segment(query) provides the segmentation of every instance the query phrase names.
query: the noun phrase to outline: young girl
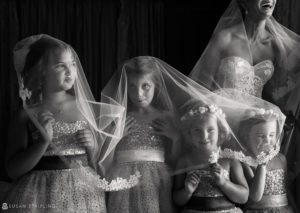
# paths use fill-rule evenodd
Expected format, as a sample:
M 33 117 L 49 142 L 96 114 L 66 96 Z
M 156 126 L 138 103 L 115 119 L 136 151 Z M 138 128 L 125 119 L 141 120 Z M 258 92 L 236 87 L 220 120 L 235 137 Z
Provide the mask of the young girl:
M 229 135 L 229 128 L 226 122 L 224 113 L 217 107 L 213 105 L 207 105 L 197 102 L 191 108 L 182 118 L 182 123 L 186 137 L 187 142 L 190 146 L 187 156 L 179 160 L 180 168 L 187 168 L 188 172 L 175 176 L 175 180 L 173 198 L 175 203 L 179 206 L 184 207 L 183 212 L 226 212 L 230 213 L 243 211 L 235 206 L 235 202 L 242 204 L 247 202 L 249 192 L 247 183 L 244 176 L 242 167 L 238 160 L 224 159 L 217 160 L 217 154 L 224 141 L 228 139 Z M 192 169 L 188 168 L 193 165 Z
M 172 123 L 170 122 L 172 113 L 171 102 L 169 99 L 164 83 L 162 71 L 158 64 L 158 60 L 152 57 L 142 56 L 131 59 L 123 64 L 121 75 L 117 75 L 118 79 L 112 79 L 102 93 L 108 95 L 110 86 L 114 84 L 113 88 L 118 88 L 118 92 L 109 94 L 117 94 L 113 98 L 123 105 L 127 107 L 127 114 L 124 135 L 116 147 L 115 151 L 113 171 L 118 171 L 118 174 L 132 174 L 136 171 L 140 171 L 141 177 L 139 185 L 129 190 L 116 192 L 111 192 L 108 197 L 108 212 L 112 213 L 117 212 L 128 213 L 135 212 L 152 213 L 169 212 L 173 212 L 171 196 L 171 190 L 172 186 L 168 163 L 172 159 L 176 152 L 178 146 L 179 134 L 175 131 Z
M 265 162 L 257 166 L 253 166 L 251 167 L 245 164 L 244 169 L 245 175 L 249 184 L 250 192 L 248 202 L 245 207 L 245 212 L 255 212 L 259 213 L 268 212 L 272 213 L 277 212 L 293 212 L 292 208 L 288 205 L 287 190 L 286 186 L 287 182 L 287 168 L 285 156 L 279 152 L 281 131 L 278 125 L 279 115 L 280 114 L 275 111 L 262 108 L 260 110 L 256 110 L 250 113 L 251 115 L 240 123 L 239 135 L 242 140 L 248 142 L 246 143 L 248 149 L 255 156 L 262 156 L 260 158 L 265 158 Z M 261 153 L 266 153 L 266 155 Z
M 106 212 L 104 193 L 100 188 L 97 181 L 99 177 L 95 171 L 91 168 L 98 146 L 96 139 L 97 133 L 94 128 L 93 118 L 85 101 L 93 101 L 79 61 L 75 52 L 70 46 L 63 42 L 46 35 L 37 35 L 25 39 L 17 44 L 14 51 L 14 61 L 19 80 L 20 96 L 23 101 L 23 109 L 16 118 L 10 133 L 11 139 L 8 145 L 6 165 L 8 175 L 17 182 L 5 200 L 7 209 L 13 212 Z

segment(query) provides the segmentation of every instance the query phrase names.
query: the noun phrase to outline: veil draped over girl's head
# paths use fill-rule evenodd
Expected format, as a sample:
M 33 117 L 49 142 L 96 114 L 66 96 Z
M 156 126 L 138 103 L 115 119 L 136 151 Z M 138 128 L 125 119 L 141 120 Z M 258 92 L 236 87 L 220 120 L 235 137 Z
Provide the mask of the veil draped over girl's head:
M 271 41 L 272 51 L 275 55 L 271 58 L 263 53 L 260 56 L 252 55 L 251 46 L 251 42 L 248 38 L 244 22 L 244 18 L 247 14 L 240 4 L 240 0 L 232 0 L 228 7 L 220 19 L 206 48 L 197 62 L 189 76 L 193 79 L 211 90 L 216 90 L 220 88 L 237 88 L 252 95 L 260 97 L 263 89 L 263 98 L 279 106 L 284 110 L 291 93 L 299 82 L 300 58 L 300 36 L 294 33 L 277 22 L 273 16 L 266 19 L 265 31 L 269 34 L 266 38 L 256 41 L 255 46 L 263 45 Z M 241 74 L 246 71 L 247 75 Z M 254 57 L 260 57 L 258 60 Z
M 231 144 L 231 140 L 225 141 L 224 148 L 221 153 L 222 157 L 227 158 L 233 158 L 238 160 L 251 166 L 255 166 L 266 163 L 276 156 L 279 152 L 283 135 L 283 128 L 286 116 L 281 112 L 280 108 L 273 104 L 262 99 L 234 89 L 219 89 L 216 93 L 226 99 L 235 100 L 238 104 L 235 106 L 227 106 L 222 108 L 227 117 L 227 121 L 238 142 L 243 148 L 241 151 L 239 146 L 237 149 Z M 275 124 L 276 128 L 269 132 L 259 131 L 254 134 L 252 131 L 255 126 L 259 124 L 265 124 L 267 123 L 271 123 Z M 215 100 L 216 104 L 224 100 L 221 99 Z M 254 141 L 249 138 L 254 136 L 257 138 Z
M 78 111 L 84 122 L 79 124 L 78 121 L 64 121 L 65 112 L 62 109 L 58 112 L 52 112 L 55 116 L 56 121 L 76 123 L 75 126 L 70 127 L 66 126 L 64 130 L 70 132 L 73 136 L 72 145 L 68 144 L 69 149 L 62 145 L 57 145 L 51 142 L 46 152 L 52 151 L 58 156 L 68 165 L 68 160 L 64 157 L 72 152 L 74 154 L 83 152 L 84 148 L 78 147 L 76 140 L 76 131 L 87 128 L 92 132 L 92 135 L 97 144 L 96 149 L 92 150 L 92 154 L 89 157 L 90 162 L 98 172 L 102 169 L 101 163 L 107 158 L 111 150 L 110 146 L 116 143 L 122 135 L 119 127 L 122 123 L 124 112 L 124 107 L 116 103 L 102 103 L 96 102 L 87 81 L 79 59 L 76 53 L 72 47 L 62 41 L 45 34 L 41 34 L 28 37 L 16 44 L 13 52 L 14 56 L 14 66 L 17 74 L 19 85 L 19 95 L 23 103 L 23 108 L 27 114 L 30 120 L 42 135 L 45 140 L 50 140 L 49 135 L 38 118 L 38 114 L 44 111 L 42 92 L 43 84 L 48 80 L 44 78 L 45 70 L 43 70 L 43 64 L 49 57 L 49 46 L 53 45 L 59 49 L 70 51 L 75 60 L 77 76 L 73 87 L 66 92 L 75 98 L 75 107 Z M 82 165 L 82 172 L 79 178 L 83 184 L 93 187 L 98 187 L 105 190 L 119 190 L 111 185 L 105 180 L 96 175 L 90 176 L 88 171 L 84 172 L 84 168 Z M 118 127 L 113 130 L 107 128 L 112 125 Z M 107 146 L 103 146 L 107 141 L 111 143 Z M 95 162 L 100 162 L 99 165 L 95 165 Z M 39 48 L 35 45 L 39 43 Z M 115 185 L 119 183 L 114 182 Z
M 200 103 L 204 106 L 214 106 L 221 109 L 226 115 L 225 119 L 222 117 L 224 124 L 228 130 L 226 139 L 222 144 L 221 149 L 226 151 L 226 157 L 233 158 L 240 156 L 249 157 L 246 163 L 257 164 L 262 163 L 256 157 L 249 153 L 237 135 L 238 130 L 237 127 L 249 110 L 257 110 L 267 105 L 271 109 L 278 110 L 275 106 L 260 99 L 253 104 L 245 103 L 212 92 L 181 73 L 163 61 L 157 58 L 149 56 L 141 56 L 130 59 L 124 62 L 108 83 L 103 89 L 101 102 L 119 105 L 126 109 L 123 115 L 121 128 L 118 132 L 124 133 L 126 118 L 133 108 L 132 104 L 128 96 L 128 79 L 133 72 L 137 75 L 146 74 L 151 74 L 155 89 L 154 97 L 152 103 L 153 107 L 165 115 L 160 117 L 163 119 L 169 116 L 175 129 L 182 133 L 182 138 L 180 142 L 180 151 L 175 153 L 175 157 L 172 158 L 173 154 L 170 150 L 165 150 L 166 162 L 172 166 L 171 171 L 174 173 L 182 172 L 191 167 L 207 166 L 208 158 L 204 161 L 194 161 L 190 159 L 188 164 L 182 165 L 178 162 L 188 158 L 190 147 L 190 142 L 184 135 L 184 126 L 182 119 L 191 109 L 194 103 Z M 279 126 L 277 130 L 281 133 L 284 117 L 279 111 L 279 119 L 277 119 Z M 113 172 L 121 173 L 121 176 L 125 176 L 130 173 L 124 169 Z M 110 147 L 117 147 L 122 142 L 122 138 Z M 153 136 L 155 139 L 156 132 L 153 132 Z M 113 151 L 119 150 L 117 148 Z M 113 165 L 111 168 L 114 169 Z M 115 127 L 110 128 L 115 129 Z

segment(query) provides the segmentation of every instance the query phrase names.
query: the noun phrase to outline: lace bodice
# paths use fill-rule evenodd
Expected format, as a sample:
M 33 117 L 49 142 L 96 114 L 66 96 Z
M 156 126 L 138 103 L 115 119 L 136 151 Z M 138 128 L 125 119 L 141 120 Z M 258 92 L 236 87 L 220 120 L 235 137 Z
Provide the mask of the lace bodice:
M 285 182 L 286 184 L 286 177 L 285 173 L 283 169 L 277 169 L 273 170 L 267 171 L 265 184 L 264 195 L 271 195 L 282 194 L 286 193 Z
M 80 130 L 87 128 L 87 122 L 83 121 L 68 122 L 56 121 L 53 125 L 53 138 L 52 143 L 54 144 L 55 148 L 56 149 L 54 149 L 49 146 L 47 150 L 44 154 L 44 156 L 59 155 L 66 155 L 83 154 L 86 152 L 84 147 L 79 146 L 76 142 L 76 139 L 75 139 L 77 131 Z
M 219 187 L 215 184 L 215 180 L 214 177 L 209 170 L 198 170 L 195 172 L 197 172 L 200 178 L 200 180 L 198 186 L 193 195 L 193 196 L 202 197 L 215 197 L 224 196 L 224 194 L 220 191 Z M 225 178 L 229 180 L 229 174 L 227 170 L 224 170 L 224 172 Z
M 136 122 L 133 128 L 135 131 L 130 133 L 121 139 L 116 149 L 117 151 L 132 150 L 157 150 L 164 151 L 164 144 L 162 140 L 162 137 L 158 136 L 153 133 L 153 129 L 151 125 L 150 124 L 143 121 L 136 120 Z
M 274 72 L 274 66 L 271 60 L 265 60 L 253 66 L 246 60 L 240 57 L 234 56 L 230 56 L 232 57 L 227 57 L 222 60 L 219 67 L 217 79 L 218 84 L 223 88 L 232 88 L 237 89 L 242 92 L 258 97 L 262 96 L 263 87 L 272 76 Z

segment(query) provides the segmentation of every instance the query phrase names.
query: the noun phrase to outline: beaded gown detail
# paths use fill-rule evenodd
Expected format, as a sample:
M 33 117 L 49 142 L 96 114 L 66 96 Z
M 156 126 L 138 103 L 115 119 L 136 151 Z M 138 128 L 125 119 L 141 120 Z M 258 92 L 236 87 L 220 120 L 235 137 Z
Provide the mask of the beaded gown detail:
M 80 165 L 73 168 L 71 164 L 71 168 L 55 169 L 42 168 L 34 169 L 26 174 L 17 181 L 7 197 L 6 202 L 8 206 L 8 212 L 65 212 L 106 212 L 105 197 L 104 191 L 90 183 L 94 180 L 100 178 L 94 170 L 87 165 Z M 49 157 L 66 156 L 70 157 L 83 156 L 86 154 L 86 150 L 82 147 L 76 144 L 75 137 L 78 130 L 87 128 L 87 123 L 83 121 L 68 122 L 56 121 L 53 125 L 53 142 L 55 149 L 48 147 L 43 157 Z M 29 132 L 29 143 L 33 143 L 38 141 L 34 141 L 34 132 Z
M 263 87 L 272 76 L 274 72 L 274 66 L 271 60 L 265 60 L 253 66 L 246 60 L 240 57 L 234 56 L 230 56 L 232 57 L 227 57 L 221 60 L 218 72 L 219 74 L 217 80 L 218 84 L 223 88 L 228 88 L 235 89 L 238 91 L 261 98 L 262 94 Z

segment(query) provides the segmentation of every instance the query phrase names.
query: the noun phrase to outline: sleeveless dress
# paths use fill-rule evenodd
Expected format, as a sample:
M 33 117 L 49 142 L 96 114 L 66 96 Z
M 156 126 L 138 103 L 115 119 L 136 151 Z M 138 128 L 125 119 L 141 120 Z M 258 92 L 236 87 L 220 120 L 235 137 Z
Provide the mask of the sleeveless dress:
M 247 94 L 255 96 L 261 98 L 262 94 L 263 87 L 272 76 L 274 72 L 274 66 L 271 60 L 266 60 L 262 61 L 254 66 L 253 66 L 246 60 L 240 57 L 234 56 L 223 58 L 220 64 L 217 77 L 217 82 L 222 88 L 231 89 L 235 89 L 243 94 Z
M 249 201 L 246 205 L 245 210 L 244 212 L 249 213 L 291 213 L 293 212 L 292 208 L 288 205 L 288 201 L 286 191 L 286 177 L 285 173 L 283 169 L 275 169 L 273 170 L 267 171 L 266 176 L 264 192 L 262 199 L 258 202 L 253 202 Z
M 18 180 L 15 184 L 2 205 L 2 209 L 7 210 L 4 212 L 34 212 L 38 213 L 43 212 L 71 212 L 101 212 L 106 213 L 105 196 L 104 191 L 92 184 L 93 181 L 100 178 L 94 170 L 88 166 L 87 154 L 85 149 L 76 144 L 75 137 L 78 130 L 87 128 L 87 123 L 84 121 L 67 122 L 55 121 L 53 128 L 53 138 L 52 142 L 56 148 L 48 148 L 39 162 L 33 169 Z M 29 130 L 29 143 L 36 143 L 33 131 Z M 64 156 L 64 161 L 58 156 Z
M 116 148 L 115 155 L 116 164 L 114 165 L 113 169 L 123 174 L 133 174 L 137 171 L 141 173 L 140 183 L 136 186 L 130 189 L 116 192 L 110 192 L 108 198 L 107 209 L 109 213 L 169 213 L 173 212 L 171 193 L 172 184 L 168 166 L 164 161 L 165 147 L 163 138 L 154 134 L 151 125 L 143 121 L 136 120 L 135 126 L 136 130 L 122 138 Z
M 209 170 L 196 170 L 200 179 L 198 186 L 182 213 L 242 213 L 241 209 L 237 208 L 234 203 L 227 198 L 220 190 L 218 186 L 217 186 L 215 182 L 214 177 Z M 229 174 L 227 170 L 225 170 L 225 177 L 228 181 L 229 177 Z

